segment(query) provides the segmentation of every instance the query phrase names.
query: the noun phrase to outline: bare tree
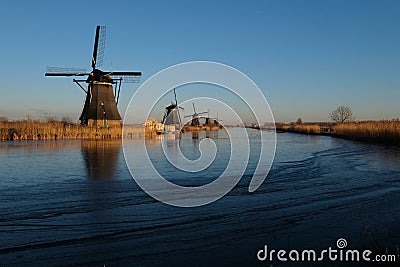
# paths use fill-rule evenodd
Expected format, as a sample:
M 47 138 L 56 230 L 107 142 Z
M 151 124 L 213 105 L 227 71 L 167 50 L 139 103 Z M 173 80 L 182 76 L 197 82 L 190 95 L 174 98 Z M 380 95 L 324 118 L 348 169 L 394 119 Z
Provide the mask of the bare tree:
M 61 118 L 61 122 L 65 124 L 73 124 L 73 122 L 71 118 L 67 116 L 65 116 Z
M 330 116 L 332 120 L 338 123 L 342 123 L 348 121 L 354 120 L 353 114 L 351 108 L 347 106 L 339 106 L 337 109 L 331 112 Z
M 53 116 L 47 116 L 46 118 L 46 122 L 49 123 L 51 123 L 58 122 L 58 121 L 57 117 Z

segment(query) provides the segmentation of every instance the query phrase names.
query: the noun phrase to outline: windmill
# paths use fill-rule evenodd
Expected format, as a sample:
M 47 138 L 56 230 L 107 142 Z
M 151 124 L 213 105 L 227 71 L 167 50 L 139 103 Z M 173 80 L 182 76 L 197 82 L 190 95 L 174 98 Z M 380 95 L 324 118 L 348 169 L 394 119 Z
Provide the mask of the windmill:
M 223 121 L 218 119 L 218 114 L 217 112 L 217 117 L 213 118 L 210 117 L 210 109 L 208 109 L 207 116 L 205 120 L 205 124 L 203 125 L 207 126 L 211 126 L 210 127 L 214 126 L 218 126 L 219 128 L 220 124 L 220 123 L 218 122 Z
M 214 120 L 214 125 L 219 126 L 217 127 L 222 128 L 222 125 L 220 123 L 222 120 L 218 118 L 218 114 L 217 112 L 217 117 L 213 118 L 210 118 Z
M 90 73 L 83 69 L 48 67 L 45 76 L 57 76 L 76 77 L 89 76 L 85 79 L 72 79 L 86 94 L 85 103 L 80 118 L 81 124 L 85 125 L 101 127 L 114 126 L 119 126 L 121 119 L 117 106 L 122 82 L 138 82 L 142 72 L 112 71 L 103 71 L 98 68 L 103 64 L 105 41 L 106 27 L 97 25 L 96 30 L 94 47 L 91 65 L 92 69 Z M 87 83 L 87 89 L 81 85 L 81 81 Z
M 192 103 L 194 112 L 192 115 L 185 116 L 185 118 L 188 117 L 192 117 L 191 124 L 191 126 L 200 126 L 199 115 L 204 114 L 209 112 L 203 112 L 197 113 L 195 107 L 194 103 Z
M 205 125 L 210 126 L 212 123 L 210 116 L 210 109 L 208 109 L 207 114 L 207 116 L 205 120 Z
M 180 109 L 184 110 L 184 108 L 178 105 L 175 88 L 174 88 L 173 92 L 174 90 L 175 103 L 171 101 L 171 105 L 170 105 L 165 108 L 165 112 L 163 117 L 162 122 L 165 125 L 179 125 L 180 128 L 181 124 L 181 120 L 179 110 Z

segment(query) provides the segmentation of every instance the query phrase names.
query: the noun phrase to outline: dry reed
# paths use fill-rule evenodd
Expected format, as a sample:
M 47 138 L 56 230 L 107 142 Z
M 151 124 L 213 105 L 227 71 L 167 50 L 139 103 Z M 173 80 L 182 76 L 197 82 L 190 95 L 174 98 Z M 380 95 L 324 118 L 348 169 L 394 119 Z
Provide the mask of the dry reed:
M 277 124 L 276 127 L 277 130 L 297 133 L 310 134 L 319 134 L 321 133 L 321 129 L 320 125 L 316 124 Z
M 372 143 L 378 143 L 392 145 L 400 145 L 400 121 L 398 120 L 372 121 L 350 122 L 345 123 L 337 124 L 333 126 L 333 132 L 335 136 L 348 139 L 367 142 Z
M 337 124 L 331 126 L 307 123 L 305 124 L 276 124 L 276 130 L 281 131 L 308 134 L 324 134 L 347 139 L 371 143 L 376 143 L 390 145 L 400 145 L 400 119 L 394 120 L 370 121 L 348 122 Z
M 122 131 L 121 127 L 113 127 L 101 128 L 84 126 L 77 124 L 66 123 L 54 121 L 50 122 L 28 121 L 14 121 L 10 122 L 6 121 L 0 121 L 0 140 L 44 140 L 67 139 L 90 139 L 119 138 L 122 136 Z

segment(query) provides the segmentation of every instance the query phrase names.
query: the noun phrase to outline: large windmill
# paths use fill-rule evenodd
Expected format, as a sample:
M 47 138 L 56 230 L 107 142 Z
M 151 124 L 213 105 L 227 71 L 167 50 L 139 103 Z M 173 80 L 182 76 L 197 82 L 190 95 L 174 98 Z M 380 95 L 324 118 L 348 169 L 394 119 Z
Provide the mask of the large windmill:
M 114 126 L 119 126 L 121 122 L 121 117 L 117 108 L 120 92 L 122 82 L 137 82 L 141 76 L 141 72 L 111 71 L 106 72 L 99 69 L 103 62 L 105 42 L 105 36 L 106 30 L 105 26 L 97 26 L 96 31 L 92 61 L 91 66 L 93 70 L 89 73 L 85 70 L 80 69 L 48 67 L 45 76 L 89 76 L 83 80 L 72 79 L 86 94 L 84 107 L 80 117 L 81 124 L 85 125 L 101 127 Z M 81 81 L 87 83 L 87 89 L 81 85 Z

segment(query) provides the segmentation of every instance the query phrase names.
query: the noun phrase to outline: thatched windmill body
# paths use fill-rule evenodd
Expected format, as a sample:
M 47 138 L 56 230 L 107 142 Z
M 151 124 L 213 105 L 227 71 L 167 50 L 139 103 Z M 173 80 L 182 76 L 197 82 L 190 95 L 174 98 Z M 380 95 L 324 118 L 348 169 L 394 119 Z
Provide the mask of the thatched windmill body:
M 80 69 L 48 67 L 45 76 L 65 76 L 70 77 L 89 76 L 85 79 L 72 79 L 86 94 L 84 106 L 83 110 L 79 119 L 83 125 L 102 127 L 115 126 L 119 126 L 121 122 L 121 118 L 117 106 L 122 82 L 138 82 L 142 72 L 114 71 L 105 72 L 97 68 L 102 65 L 104 55 L 105 39 L 105 26 L 96 26 L 96 32 L 91 66 L 93 70 L 89 73 L 85 70 Z M 86 89 L 80 84 L 83 82 L 87 83 Z

